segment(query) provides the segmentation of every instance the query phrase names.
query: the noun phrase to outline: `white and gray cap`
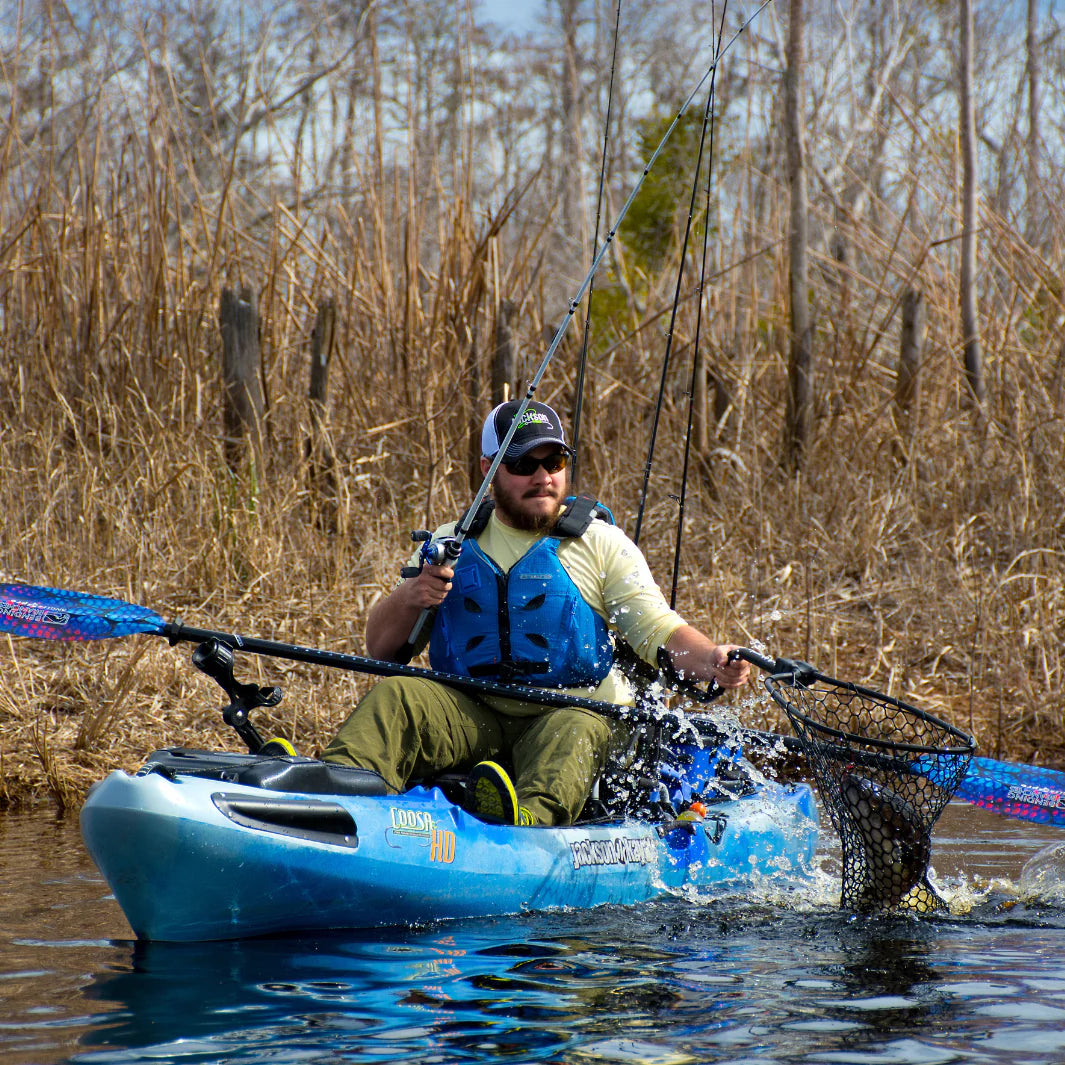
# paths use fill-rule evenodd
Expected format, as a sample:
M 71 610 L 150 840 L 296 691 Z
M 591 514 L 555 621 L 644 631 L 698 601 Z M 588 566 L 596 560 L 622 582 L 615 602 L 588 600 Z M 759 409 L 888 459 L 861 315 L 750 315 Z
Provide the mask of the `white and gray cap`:
M 559 416 L 550 406 L 536 401 L 530 401 L 504 455 L 506 461 L 517 460 L 531 450 L 544 444 L 555 443 L 570 452 Z M 495 457 L 521 405 L 520 400 L 510 400 L 496 406 L 485 420 L 482 432 L 482 455 L 487 458 Z

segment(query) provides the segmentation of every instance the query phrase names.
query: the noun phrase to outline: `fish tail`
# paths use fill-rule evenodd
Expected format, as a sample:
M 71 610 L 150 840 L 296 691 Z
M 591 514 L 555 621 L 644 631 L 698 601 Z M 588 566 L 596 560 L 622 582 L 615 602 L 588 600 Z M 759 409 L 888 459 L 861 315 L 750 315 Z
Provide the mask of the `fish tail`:
M 900 909 L 922 914 L 932 913 L 946 908 L 947 904 L 931 885 L 925 875 L 921 881 L 908 891 L 903 897 L 899 905 Z

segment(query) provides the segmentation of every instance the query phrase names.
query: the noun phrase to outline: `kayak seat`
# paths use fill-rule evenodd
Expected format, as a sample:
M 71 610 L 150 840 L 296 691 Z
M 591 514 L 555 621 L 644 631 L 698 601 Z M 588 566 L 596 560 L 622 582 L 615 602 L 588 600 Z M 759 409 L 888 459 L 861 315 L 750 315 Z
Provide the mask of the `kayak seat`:
M 247 767 L 238 774 L 236 779 L 239 783 L 278 791 L 317 794 L 365 796 L 383 796 L 389 794 L 390 790 L 382 777 L 370 770 L 309 759 L 282 757 L 263 760 Z
M 283 792 L 325 795 L 380 796 L 389 794 L 390 790 L 382 777 L 372 771 L 298 756 L 267 757 L 229 752 L 214 752 L 177 747 L 159 750 L 152 753 L 139 775 L 156 772 L 172 780 L 181 775 L 192 776 Z

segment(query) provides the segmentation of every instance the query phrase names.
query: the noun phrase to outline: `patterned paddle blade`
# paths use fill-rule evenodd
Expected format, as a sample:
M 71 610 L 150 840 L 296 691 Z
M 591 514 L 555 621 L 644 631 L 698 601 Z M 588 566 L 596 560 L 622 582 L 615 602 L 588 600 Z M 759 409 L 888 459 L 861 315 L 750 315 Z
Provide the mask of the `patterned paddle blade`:
M 165 619 L 150 609 L 114 599 L 73 591 L 12 583 L 0 585 L 0 631 L 26 637 L 62 641 L 87 641 L 121 637 L 139 633 L 162 634 L 166 624 Z
M 1039 823 L 1065 827 L 1065 773 L 1051 769 L 1017 763 L 1006 763 L 976 756 L 958 788 L 957 797 L 977 806 L 1008 817 Z

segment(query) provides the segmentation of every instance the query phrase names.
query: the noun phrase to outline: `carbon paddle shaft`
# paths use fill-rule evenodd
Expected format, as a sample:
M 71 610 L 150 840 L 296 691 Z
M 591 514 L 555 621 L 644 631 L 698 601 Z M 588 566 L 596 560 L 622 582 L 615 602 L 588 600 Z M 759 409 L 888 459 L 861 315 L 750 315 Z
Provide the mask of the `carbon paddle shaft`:
M 179 642 L 201 643 L 214 638 L 233 650 L 380 676 L 397 676 L 429 680 L 482 696 L 495 696 L 547 706 L 573 706 L 616 718 L 623 719 L 630 708 L 603 701 L 574 696 L 562 691 L 506 684 L 435 671 L 430 669 L 343 653 L 289 644 L 235 634 L 189 627 L 178 623 L 166 623 L 160 633 L 173 645 Z

